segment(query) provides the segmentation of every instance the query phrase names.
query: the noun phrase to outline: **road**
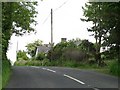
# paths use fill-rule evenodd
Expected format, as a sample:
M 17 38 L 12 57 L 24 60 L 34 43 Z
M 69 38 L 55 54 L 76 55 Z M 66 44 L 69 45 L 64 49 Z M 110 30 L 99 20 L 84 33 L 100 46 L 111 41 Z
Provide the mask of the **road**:
M 108 75 L 99 73 L 91 70 L 85 70 L 69 68 L 57 67 L 46 67 L 28 66 L 13 66 L 13 72 L 11 76 L 11 78 L 6 88 L 91 88 L 93 90 L 101 90 L 100 88 L 118 88 L 118 78 L 113 76 Z M 114 90 L 116 89 L 112 89 Z

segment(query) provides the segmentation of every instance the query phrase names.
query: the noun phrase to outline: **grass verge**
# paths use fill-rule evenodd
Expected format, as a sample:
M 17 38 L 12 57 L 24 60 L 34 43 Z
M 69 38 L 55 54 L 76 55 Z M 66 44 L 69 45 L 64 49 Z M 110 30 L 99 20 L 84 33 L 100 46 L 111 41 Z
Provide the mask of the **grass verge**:
M 17 66 L 55 66 L 64 67 L 68 67 L 82 69 L 87 69 L 96 71 L 102 73 L 111 75 L 118 76 L 120 77 L 120 74 L 117 73 L 120 72 L 120 67 L 118 68 L 119 65 L 118 64 L 115 60 L 107 60 L 105 61 L 106 65 L 106 66 L 99 67 L 97 64 L 93 63 L 94 64 L 90 64 L 87 62 L 77 62 L 73 60 L 58 60 L 50 61 L 47 59 L 43 59 L 45 60 L 36 60 L 26 61 L 20 60 L 22 61 L 18 61 L 14 64 Z
M 2 89 L 2 75 L 0 75 L 0 90 Z
M 2 88 L 4 88 L 7 84 L 11 74 L 11 66 L 9 61 L 7 60 L 3 60 L 2 63 Z

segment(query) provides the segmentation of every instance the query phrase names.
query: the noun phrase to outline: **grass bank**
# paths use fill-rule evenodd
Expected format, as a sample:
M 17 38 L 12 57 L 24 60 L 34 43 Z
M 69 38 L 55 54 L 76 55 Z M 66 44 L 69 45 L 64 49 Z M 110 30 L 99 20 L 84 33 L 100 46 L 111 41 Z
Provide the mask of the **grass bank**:
M 2 63 L 2 88 L 4 88 L 7 84 L 11 74 L 11 66 L 9 61 L 7 60 L 3 60 Z
M 2 75 L 0 73 L 0 90 L 2 89 Z
M 57 60 L 51 61 L 47 59 L 43 59 L 45 60 L 33 60 L 23 61 L 25 60 L 18 61 L 14 64 L 17 66 L 52 66 L 67 67 L 75 68 L 84 69 L 89 69 L 99 72 L 111 75 L 118 76 L 120 77 L 120 73 L 117 72 L 120 72 L 120 68 L 118 67 L 120 64 L 118 65 L 117 61 L 115 60 L 105 60 L 106 65 L 101 67 L 99 66 L 95 63 L 89 64 L 91 63 L 85 62 L 77 62 L 73 60 Z

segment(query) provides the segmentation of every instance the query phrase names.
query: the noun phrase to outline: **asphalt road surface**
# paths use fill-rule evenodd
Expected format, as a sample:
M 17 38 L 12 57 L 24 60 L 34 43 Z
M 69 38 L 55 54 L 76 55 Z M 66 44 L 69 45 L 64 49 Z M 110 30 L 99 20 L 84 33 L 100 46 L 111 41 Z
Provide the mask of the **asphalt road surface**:
M 28 66 L 13 66 L 13 72 L 11 76 L 11 78 L 6 88 L 92 88 L 94 90 L 102 90 L 99 88 L 112 88 L 114 89 L 112 90 L 116 90 L 113 88 L 119 88 L 118 87 L 118 78 L 113 76 L 108 75 L 99 73 L 91 70 L 71 69 L 73 68 L 54 67 L 46 67 Z

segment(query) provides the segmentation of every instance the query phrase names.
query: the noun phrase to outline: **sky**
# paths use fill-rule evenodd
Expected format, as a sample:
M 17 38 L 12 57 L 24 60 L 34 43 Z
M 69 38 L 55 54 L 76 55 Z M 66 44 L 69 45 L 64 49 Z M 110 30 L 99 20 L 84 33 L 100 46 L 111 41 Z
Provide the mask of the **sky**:
M 90 36 L 91 34 L 91 33 L 87 31 L 87 27 L 88 28 L 93 24 L 89 22 L 83 22 L 79 19 L 82 18 L 84 18 L 83 14 L 82 5 L 83 7 L 88 0 L 44 0 L 42 1 L 38 0 L 38 7 L 37 5 L 36 9 L 38 12 L 38 14 L 36 20 L 38 24 L 34 27 L 37 32 L 36 34 L 25 35 L 21 37 L 17 37 L 13 34 L 10 40 L 10 43 L 7 54 L 8 57 L 11 61 L 13 64 L 16 60 L 16 55 L 17 43 L 18 41 L 18 50 L 26 50 L 26 48 L 25 46 L 29 43 L 33 42 L 38 39 L 42 40 L 43 42 L 43 44 L 48 44 L 51 40 L 51 19 L 50 12 L 52 7 L 53 11 L 53 42 L 56 44 L 61 41 L 61 38 L 67 38 L 67 40 L 79 38 L 82 39 L 87 39 L 92 42 L 95 42 L 94 37 Z

